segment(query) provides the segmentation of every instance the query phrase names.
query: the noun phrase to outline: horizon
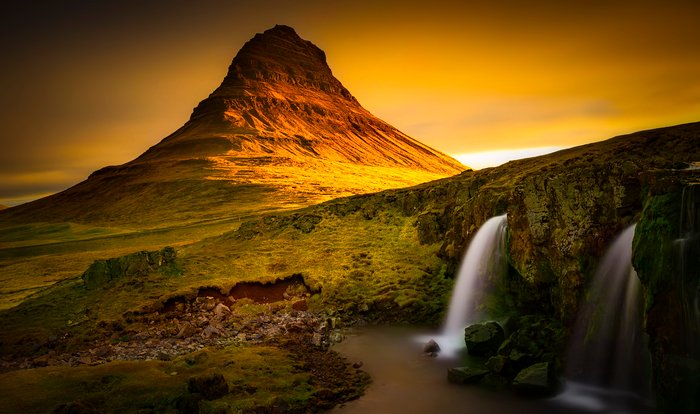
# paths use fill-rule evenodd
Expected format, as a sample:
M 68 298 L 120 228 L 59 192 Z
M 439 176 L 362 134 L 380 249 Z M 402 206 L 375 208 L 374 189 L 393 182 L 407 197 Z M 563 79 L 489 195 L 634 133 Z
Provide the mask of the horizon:
M 133 1 L 103 6 L 80 1 L 35 9 L 28 5 L 15 5 L 5 15 L 3 43 L 9 55 L 1 77 L 7 81 L 2 104 L 0 138 L 5 151 L 0 156 L 0 204 L 12 206 L 58 192 L 80 182 L 100 167 L 127 163 L 183 125 L 194 107 L 219 85 L 232 58 L 247 40 L 276 24 L 287 24 L 326 52 L 328 62 L 335 75 L 366 109 L 410 136 L 477 169 L 643 130 L 697 121 L 700 110 L 700 59 L 695 52 L 700 30 L 692 21 L 699 6 L 690 2 L 665 7 L 639 3 L 569 5 L 541 2 L 542 9 L 512 1 L 501 7 L 478 2 L 470 7 L 444 2 L 442 10 L 409 3 L 402 8 L 372 5 L 371 17 L 356 5 L 340 2 L 330 6 L 317 2 L 304 2 L 295 7 L 271 0 L 266 7 L 247 2 L 231 6 L 212 1 L 201 5 L 174 4 L 165 9 L 155 2 L 145 6 Z M 244 15 L 244 22 L 231 22 Z

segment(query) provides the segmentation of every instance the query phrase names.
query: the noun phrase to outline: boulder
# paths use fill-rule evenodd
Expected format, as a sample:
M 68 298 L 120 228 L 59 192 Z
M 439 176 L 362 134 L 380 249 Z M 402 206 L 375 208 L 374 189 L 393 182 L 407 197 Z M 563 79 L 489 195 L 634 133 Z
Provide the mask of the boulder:
M 559 322 L 550 318 L 533 315 L 529 315 L 519 318 L 519 326 L 500 346 L 497 353 L 507 359 L 506 366 L 513 374 L 538 362 L 548 362 L 555 361 L 563 346 L 563 332 Z
M 434 339 L 431 339 L 424 345 L 423 352 L 427 354 L 431 354 L 440 352 L 441 349 L 439 345 Z
M 214 400 L 222 397 L 229 392 L 229 386 L 222 374 L 218 373 L 211 374 L 191 377 L 188 380 L 188 392 L 201 395 L 205 400 Z
M 470 367 L 457 367 L 448 369 L 448 381 L 452 383 L 459 384 L 475 384 L 481 381 L 489 372 L 487 369 L 476 368 Z
M 505 373 L 507 365 L 508 359 L 502 355 L 497 355 L 488 359 L 485 365 L 491 372 L 499 374 Z
M 538 397 L 543 396 L 548 396 L 554 394 L 556 390 L 556 382 L 552 374 L 550 363 L 546 362 L 540 362 L 532 365 L 520 371 L 513 381 L 512 385 L 514 389 L 525 394 Z
M 505 339 L 505 334 L 503 329 L 497 322 L 485 322 L 487 323 L 475 324 L 470 326 L 465 329 L 465 342 L 467 347 L 468 353 L 472 355 L 485 356 L 497 354 L 496 353 Z

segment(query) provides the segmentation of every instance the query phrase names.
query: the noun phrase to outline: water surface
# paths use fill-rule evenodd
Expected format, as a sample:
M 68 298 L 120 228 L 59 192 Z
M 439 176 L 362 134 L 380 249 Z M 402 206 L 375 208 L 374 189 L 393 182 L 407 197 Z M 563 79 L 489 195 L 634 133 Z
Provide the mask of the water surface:
M 364 413 L 437 413 L 441 414 L 462 413 L 530 414 L 547 413 L 578 413 L 633 412 L 616 410 L 604 403 L 596 404 L 595 396 L 585 399 L 585 405 L 573 406 L 561 399 L 526 399 L 503 393 L 492 392 L 475 387 L 452 384 L 447 381 L 447 368 L 458 365 L 457 360 L 446 358 L 431 358 L 422 353 L 422 344 L 415 338 L 424 337 L 429 333 L 413 328 L 388 328 L 384 327 L 347 331 L 345 340 L 332 348 L 348 358 L 349 362 L 363 362 L 362 368 L 372 376 L 374 382 L 367 388 L 365 396 L 335 408 L 331 412 L 339 414 Z

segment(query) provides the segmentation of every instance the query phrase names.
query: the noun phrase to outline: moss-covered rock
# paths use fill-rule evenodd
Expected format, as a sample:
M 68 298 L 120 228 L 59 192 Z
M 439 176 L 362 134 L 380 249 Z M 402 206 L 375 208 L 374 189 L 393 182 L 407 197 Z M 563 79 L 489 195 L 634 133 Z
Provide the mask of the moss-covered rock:
M 661 409 L 670 412 L 699 412 L 700 404 L 700 313 L 697 308 L 700 298 L 700 199 L 700 173 L 692 170 L 677 171 L 669 170 L 650 173 L 644 176 L 647 191 L 642 215 L 637 225 L 633 247 L 633 264 L 644 287 L 646 326 L 652 359 L 652 382 Z
M 188 379 L 188 391 L 193 394 L 198 394 L 207 400 L 214 400 L 222 397 L 229 392 L 229 386 L 224 377 L 221 373 L 213 373 L 199 376 L 194 376 Z
M 94 289 L 104 286 L 113 280 L 126 277 L 145 276 L 152 272 L 160 269 L 164 273 L 169 275 L 178 274 L 179 270 L 175 262 L 176 254 L 175 249 L 171 247 L 166 247 L 159 251 L 143 251 L 116 258 L 104 260 L 98 260 L 91 264 L 81 277 L 87 289 Z
M 547 362 L 540 362 L 532 365 L 520 371 L 514 379 L 512 385 L 515 390 L 530 396 L 542 397 L 552 395 L 556 392 L 556 378 L 552 373 L 551 365 Z
M 504 329 L 496 322 L 485 322 L 487 323 L 475 324 L 465 328 L 465 341 L 469 355 L 487 356 L 495 354 L 505 339 Z

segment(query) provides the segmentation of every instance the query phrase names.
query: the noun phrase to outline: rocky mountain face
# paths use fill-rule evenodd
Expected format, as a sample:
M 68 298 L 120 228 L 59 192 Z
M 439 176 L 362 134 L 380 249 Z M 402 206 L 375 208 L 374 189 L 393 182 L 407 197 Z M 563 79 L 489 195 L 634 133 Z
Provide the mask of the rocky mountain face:
M 323 51 L 310 42 L 300 38 L 291 27 L 275 26 L 247 42 L 235 57 L 222 84 L 195 108 L 190 119 L 185 125 L 134 160 L 124 165 L 104 168 L 95 172 L 85 181 L 61 193 L 8 211 L 0 219 L 60 220 L 108 224 L 130 223 L 156 225 L 163 220 L 188 221 L 307 205 L 337 197 L 412 185 L 456 174 L 466 169 L 459 162 L 413 139 L 369 113 L 332 74 Z

